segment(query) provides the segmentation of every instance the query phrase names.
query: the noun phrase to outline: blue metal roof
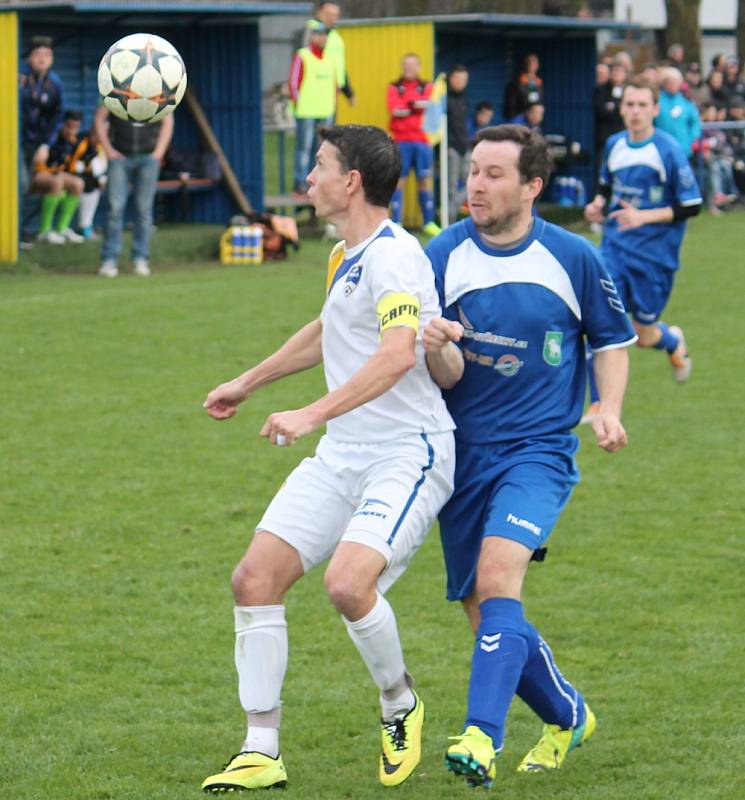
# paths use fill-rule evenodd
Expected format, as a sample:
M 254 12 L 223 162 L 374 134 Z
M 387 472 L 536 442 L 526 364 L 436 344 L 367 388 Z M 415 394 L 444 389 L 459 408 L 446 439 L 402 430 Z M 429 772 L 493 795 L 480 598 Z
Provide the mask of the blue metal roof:
M 471 25 L 475 26 L 513 28 L 544 28 L 593 32 L 599 30 L 641 30 L 641 24 L 602 18 L 583 18 L 552 16 L 490 13 L 471 13 L 469 14 L 451 14 L 419 16 L 354 19 L 346 19 L 338 23 L 339 27 L 366 25 L 379 25 L 424 22 L 432 22 L 437 27 Z
M 14 10 L 28 12 L 39 10 L 69 9 L 78 13 L 99 12 L 141 12 L 197 13 L 201 12 L 261 15 L 278 14 L 301 14 L 310 13 L 312 9 L 312 2 L 250 2 L 246 0 L 180 0 L 171 1 L 167 0 L 28 0 L 24 2 L 13 2 L 0 4 L 0 10 Z

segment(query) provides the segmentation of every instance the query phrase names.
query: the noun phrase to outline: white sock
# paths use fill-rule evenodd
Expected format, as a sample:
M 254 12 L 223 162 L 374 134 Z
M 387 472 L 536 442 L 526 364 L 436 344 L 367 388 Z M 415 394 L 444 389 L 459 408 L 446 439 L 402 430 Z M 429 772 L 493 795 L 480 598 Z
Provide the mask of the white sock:
M 406 681 L 406 671 L 394 613 L 389 603 L 382 595 L 378 594 L 376 604 L 366 616 L 354 622 L 343 618 L 349 634 L 379 689 L 386 694 L 394 687 L 405 686 L 402 690 L 402 696 L 397 696 L 395 700 L 385 699 L 386 705 L 383 709 L 383 719 L 390 719 L 395 712 L 404 708 L 409 709 L 414 706 L 414 697 Z M 381 696 L 381 704 L 385 700 Z
M 243 749 L 257 750 L 275 758 L 278 753 L 278 740 L 280 697 L 288 660 L 288 644 L 284 605 L 268 606 L 236 606 L 234 610 L 235 622 L 235 663 L 239 681 L 239 693 L 241 704 L 248 715 L 249 725 L 247 736 Z M 273 736 L 269 734 L 269 730 L 274 730 Z
M 78 220 L 81 228 L 91 227 L 99 203 L 100 195 L 100 190 L 97 189 L 90 192 L 81 193 L 80 198 L 80 202 L 78 210 Z

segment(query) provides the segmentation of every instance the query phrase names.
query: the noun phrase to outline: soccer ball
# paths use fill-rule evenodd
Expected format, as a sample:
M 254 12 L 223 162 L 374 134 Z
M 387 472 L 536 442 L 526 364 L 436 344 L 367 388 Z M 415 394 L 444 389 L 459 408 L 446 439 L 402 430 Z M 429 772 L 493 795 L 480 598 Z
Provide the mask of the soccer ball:
M 184 63 L 178 51 L 166 40 L 156 35 L 138 32 L 125 37 L 116 42 L 106 53 L 100 63 L 98 71 L 98 89 L 108 110 L 122 119 L 137 123 L 151 123 L 160 121 L 175 109 L 182 99 L 186 89 L 187 81 Z

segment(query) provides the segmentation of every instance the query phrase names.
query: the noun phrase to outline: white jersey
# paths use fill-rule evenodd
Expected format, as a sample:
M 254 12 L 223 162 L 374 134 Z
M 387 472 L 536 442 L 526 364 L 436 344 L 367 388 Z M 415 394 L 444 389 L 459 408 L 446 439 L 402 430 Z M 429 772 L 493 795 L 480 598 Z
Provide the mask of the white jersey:
M 352 248 L 345 249 L 342 242 L 331 253 L 328 295 L 321 314 L 323 361 L 328 391 L 333 391 L 348 381 L 378 351 L 382 329 L 402 325 L 416 328 L 416 364 L 391 389 L 366 404 L 327 422 L 327 436 L 333 440 L 358 443 L 394 440 L 403 436 L 451 431 L 455 426 L 446 408 L 439 389 L 429 374 L 421 341 L 421 332 L 431 319 L 441 314 L 431 265 L 417 239 L 389 220 L 385 220 L 369 238 Z

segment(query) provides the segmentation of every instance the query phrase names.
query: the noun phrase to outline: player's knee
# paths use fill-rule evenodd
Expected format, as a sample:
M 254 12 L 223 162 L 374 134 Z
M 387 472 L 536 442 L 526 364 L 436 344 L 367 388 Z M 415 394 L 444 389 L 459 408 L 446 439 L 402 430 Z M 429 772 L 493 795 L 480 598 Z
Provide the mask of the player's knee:
M 496 597 L 514 596 L 515 592 L 519 594 L 521 586 L 521 580 L 509 563 L 498 559 L 490 559 L 479 564 L 476 582 L 476 595 L 479 602 Z
M 278 593 L 272 570 L 262 569 L 249 558 L 244 558 L 234 569 L 231 580 L 231 586 L 235 600 L 238 605 L 260 605 L 273 604 L 281 602 L 281 595 Z
M 367 603 L 370 592 L 374 592 L 374 586 L 372 589 L 345 570 L 336 567 L 329 567 L 324 576 L 324 585 L 331 602 L 340 613 L 349 618 L 357 618 L 363 608 Z
M 645 325 L 634 323 L 634 328 L 637 335 L 638 336 L 637 345 L 642 348 L 653 347 L 659 339 L 659 330 L 656 325 Z

